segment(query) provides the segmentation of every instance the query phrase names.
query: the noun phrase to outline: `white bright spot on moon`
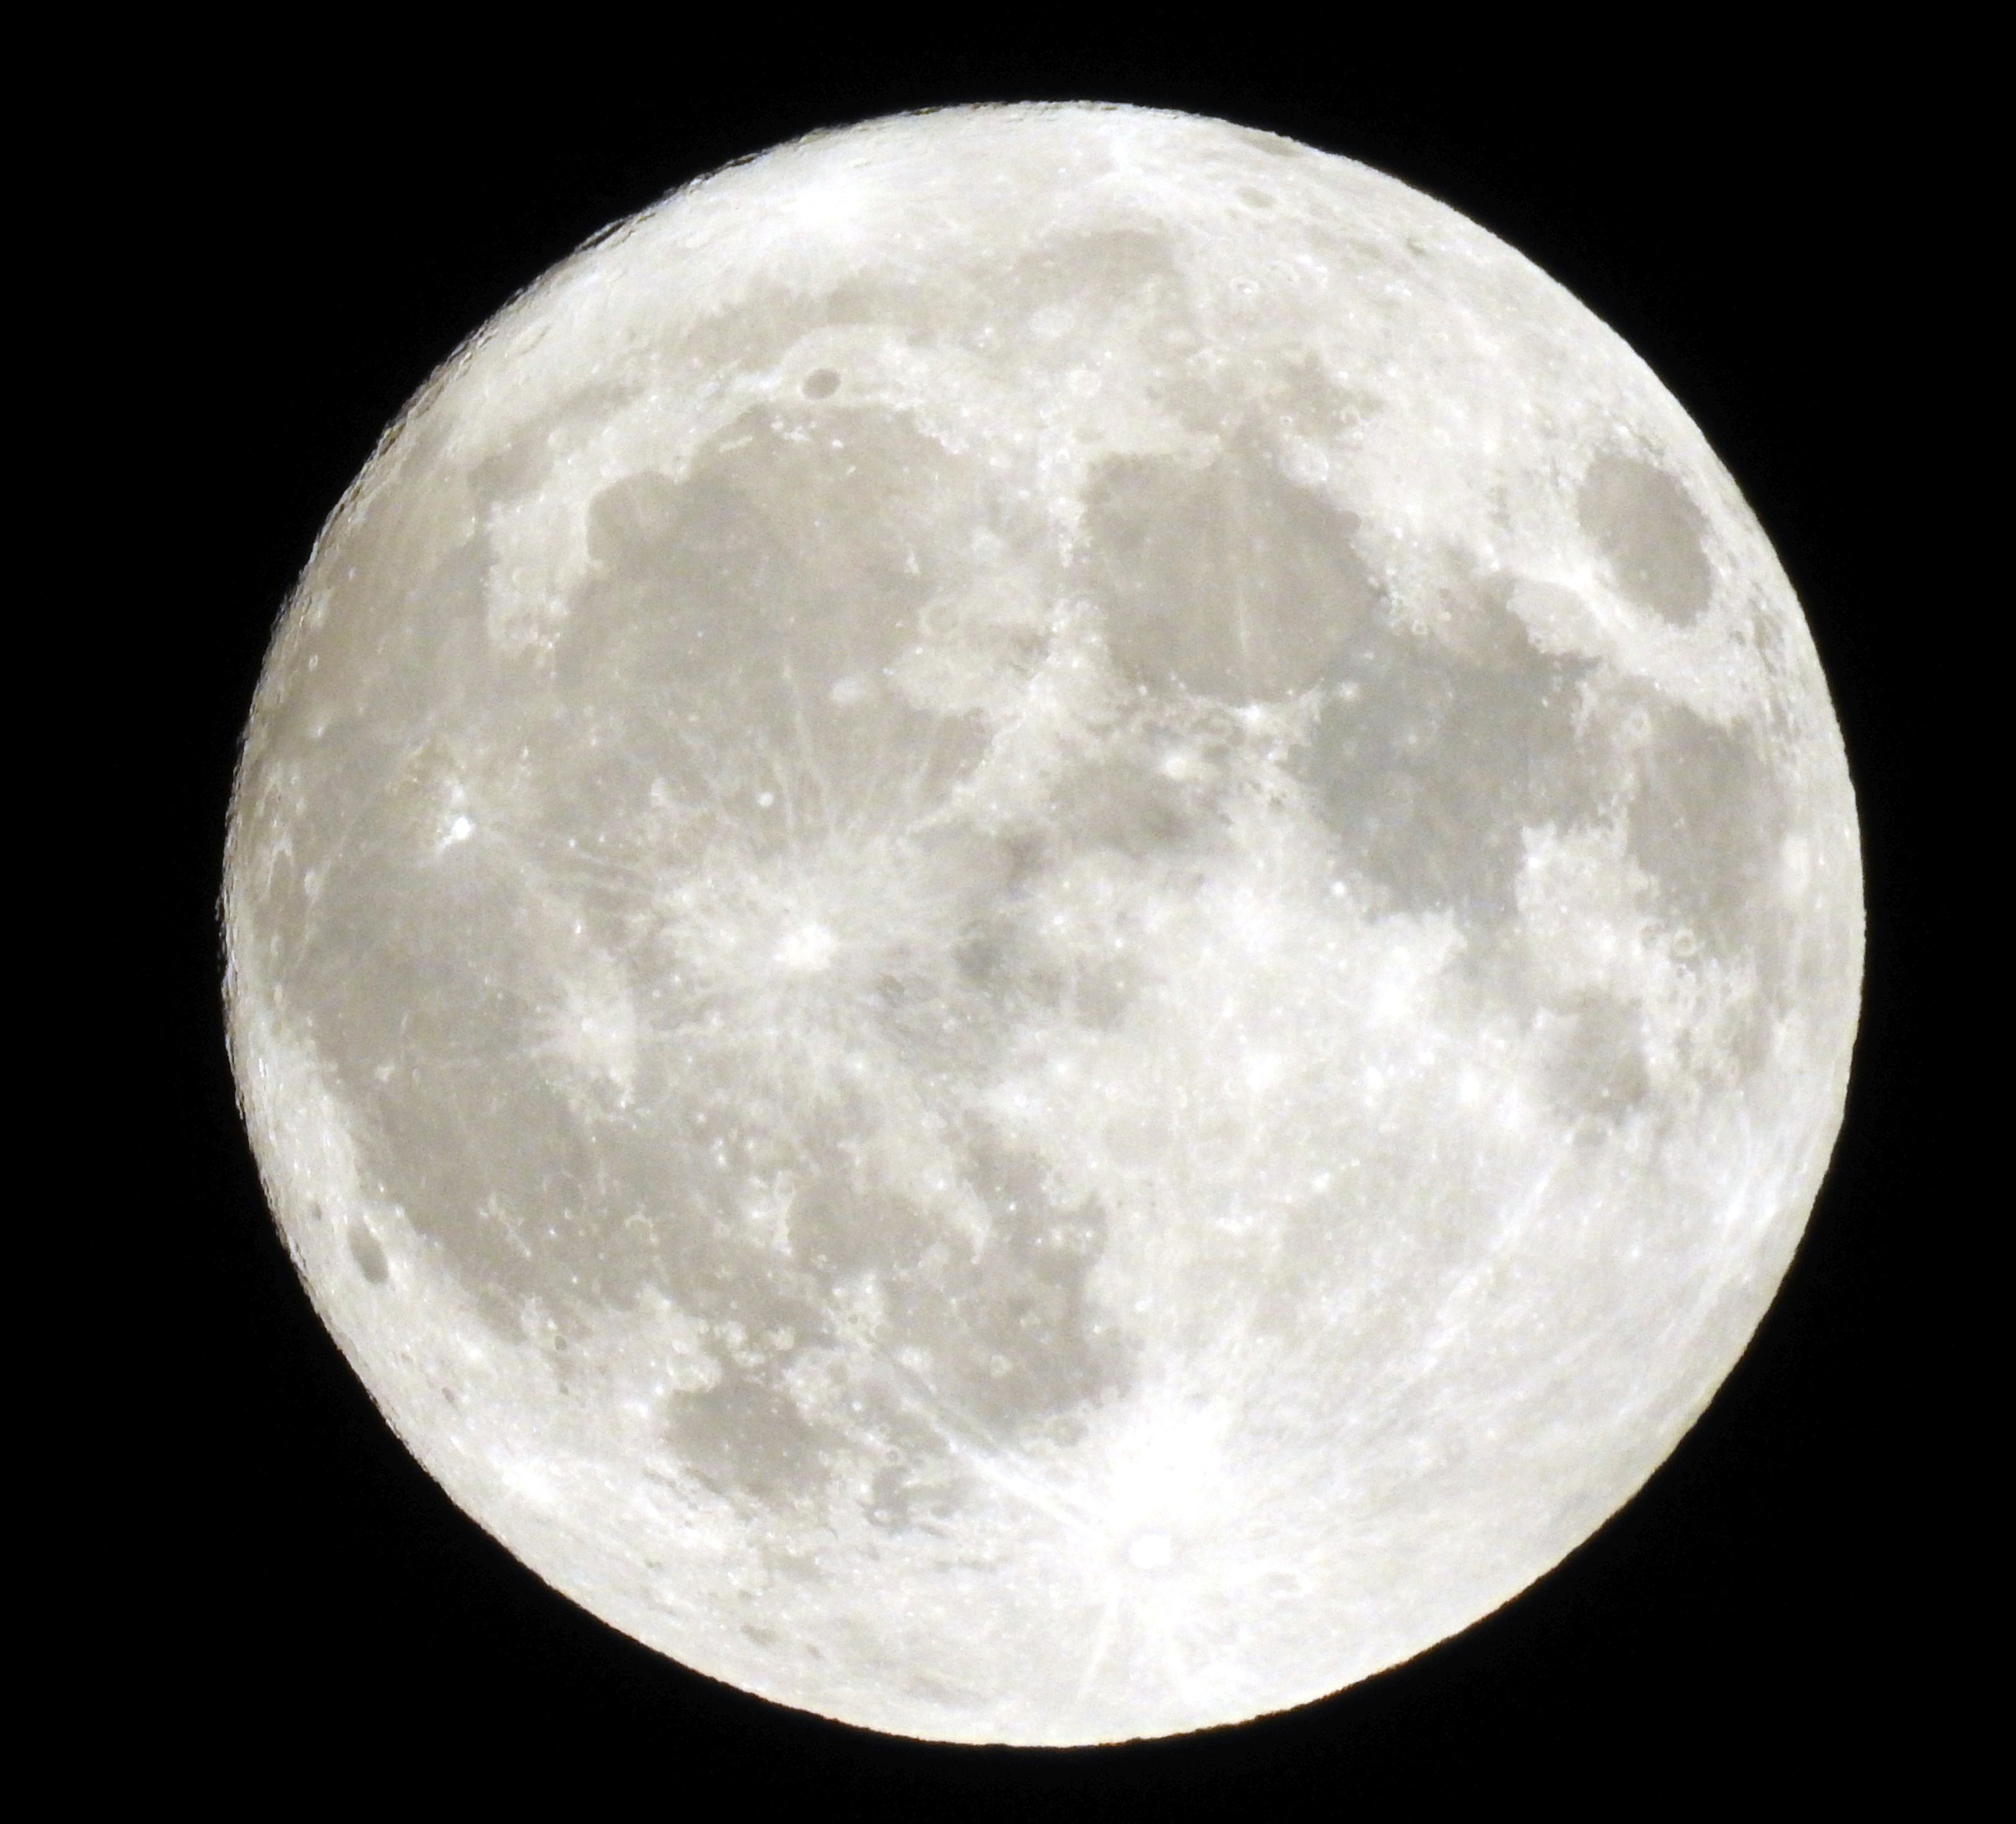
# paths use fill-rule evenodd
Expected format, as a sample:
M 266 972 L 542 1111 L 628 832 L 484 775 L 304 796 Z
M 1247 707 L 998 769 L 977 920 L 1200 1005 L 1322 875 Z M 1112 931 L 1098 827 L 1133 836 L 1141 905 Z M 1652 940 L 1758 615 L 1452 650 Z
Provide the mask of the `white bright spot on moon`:
M 791 932 L 779 946 L 776 953 L 779 964 L 794 973 L 815 972 L 826 968 L 837 946 L 834 935 L 823 925 L 812 921 Z
M 1517 253 L 1393 180 L 1270 136 L 1165 113 L 1070 106 L 945 111 L 826 135 L 718 173 L 603 238 L 515 302 L 430 384 L 329 523 L 274 642 L 249 723 L 225 867 L 230 1036 L 247 1119 L 277 1219 L 322 1315 L 402 1437 L 459 1504 L 545 1578 L 635 1638 L 749 1691 L 867 1727 L 949 1740 L 1078 1743 L 1195 1729 L 1308 1701 L 1412 1656 L 1504 1602 L 1589 1535 L 1667 1455 L 1745 1346 L 1796 1245 L 1839 1123 L 1860 986 L 1859 845 L 1841 744 L 1805 620 L 1764 535 L 1694 426 L 1629 348 Z
M 1128 1552 L 1129 1562 L 1137 1569 L 1146 1570 L 1158 1570 L 1168 1566 L 1174 1555 L 1173 1543 L 1165 1533 L 1150 1531 L 1137 1535 L 1130 1544 Z

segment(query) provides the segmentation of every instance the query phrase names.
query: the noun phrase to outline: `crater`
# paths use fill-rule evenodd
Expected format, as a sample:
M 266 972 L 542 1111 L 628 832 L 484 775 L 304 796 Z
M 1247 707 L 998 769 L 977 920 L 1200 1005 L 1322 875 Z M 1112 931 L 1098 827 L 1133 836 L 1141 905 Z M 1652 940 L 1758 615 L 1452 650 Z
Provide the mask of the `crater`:
M 361 1223 L 353 1222 L 347 1225 L 347 1236 L 348 1249 L 355 1265 L 367 1281 L 376 1286 L 387 1283 L 389 1278 L 389 1263 L 383 1247 L 376 1237 Z

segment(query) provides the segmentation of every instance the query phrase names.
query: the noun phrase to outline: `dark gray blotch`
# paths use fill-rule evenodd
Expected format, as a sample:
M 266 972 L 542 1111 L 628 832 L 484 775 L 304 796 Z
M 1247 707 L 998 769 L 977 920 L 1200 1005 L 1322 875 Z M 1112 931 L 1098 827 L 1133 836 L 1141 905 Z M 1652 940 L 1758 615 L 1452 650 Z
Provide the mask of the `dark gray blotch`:
M 1641 1010 L 1631 1003 L 1612 996 L 1591 993 L 1557 1013 L 1556 1029 L 1546 1062 L 1546 1077 L 1553 1099 L 1566 1114 L 1607 1128 L 1642 1104 L 1652 1087 L 1643 1053 Z
M 380 1243 L 362 1224 L 352 1222 L 347 1227 L 347 1245 L 353 1260 L 366 1281 L 373 1285 L 384 1285 L 389 1278 L 389 1262 Z
M 879 1469 L 873 1478 L 868 1517 L 872 1524 L 885 1530 L 929 1530 L 950 1520 L 963 1498 L 963 1479 L 941 1452 L 932 1452 L 916 1460 L 907 1458 Z
M 1775 971 L 1780 919 L 1774 908 L 1782 845 L 1790 827 L 1791 805 L 1754 728 L 1748 723 L 1719 727 L 1668 699 L 1648 695 L 1640 706 L 1650 720 L 1651 737 L 1642 753 L 1628 824 L 1630 853 L 1654 884 L 1654 892 L 1669 923 L 1689 928 L 1707 950 L 1730 960 L 1752 956 L 1769 979 Z
M 1236 442 L 1202 470 L 1167 458 L 1129 456 L 1107 463 L 1086 492 L 1085 565 L 1096 597 L 1105 611 L 1107 643 L 1123 674 L 1152 688 L 1171 685 L 1236 705 L 1277 698 L 1309 687 L 1371 611 L 1377 593 L 1349 542 L 1356 522 L 1316 495 L 1287 481 L 1263 450 Z
M 1674 625 L 1687 625 L 1698 618 L 1709 604 L 1712 579 L 1704 548 L 1706 521 L 1699 507 L 1677 481 L 1655 466 L 1637 458 L 1605 452 L 1592 462 L 1577 500 L 1579 524 L 1608 561 L 1618 587 L 1629 598 Z
M 1502 601 L 1503 589 L 1479 589 L 1464 605 L 1463 648 L 1380 622 L 1363 629 L 1334 666 L 1326 704 L 1299 763 L 1319 812 L 1337 836 L 1342 863 L 1380 910 L 1450 913 L 1467 925 L 1497 925 L 1514 917 L 1525 829 L 1586 821 L 1599 809 L 1596 782 L 1576 734 L 1577 684 L 1589 667 L 1539 653 Z
M 765 1502 L 813 1491 L 820 1470 L 817 1433 L 803 1418 L 787 1390 L 765 1373 L 731 1371 L 711 1390 L 673 1396 L 667 1417 L 669 1438 L 686 1468 L 718 1493 L 748 1496 Z

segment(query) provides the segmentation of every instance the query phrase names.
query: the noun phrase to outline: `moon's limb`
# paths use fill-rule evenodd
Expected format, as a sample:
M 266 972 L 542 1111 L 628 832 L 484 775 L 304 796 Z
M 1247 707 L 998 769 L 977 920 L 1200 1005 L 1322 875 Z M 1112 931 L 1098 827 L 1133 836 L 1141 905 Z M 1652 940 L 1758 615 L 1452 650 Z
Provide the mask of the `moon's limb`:
M 1766 540 L 1695 427 L 1628 348 L 1521 257 L 1445 208 L 1348 162 L 1217 123 L 1131 110 L 1024 107 L 900 118 L 795 145 L 694 186 L 564 265 L 493 323 L 416 400 L 327 528 L 274 643 L 249 726 L 226 865 L 231 1036 L 248 1123 L 279 1224 L 319 1310 L 403 1438 L 464 1508 L 556 1586 L 643 1641 L 747 1689 L 864 1725 L 938 1739 L 1063 1743 L 1172 1732 L 1301 1703 L 1409 1656 L 1507 1600 L 1589 1534 L 1660 1462 L 1735 1361 L 1790 1260 L 1839 1123 L 1860 983 L 1859 849 L 1845 760 L 1809 635 Z

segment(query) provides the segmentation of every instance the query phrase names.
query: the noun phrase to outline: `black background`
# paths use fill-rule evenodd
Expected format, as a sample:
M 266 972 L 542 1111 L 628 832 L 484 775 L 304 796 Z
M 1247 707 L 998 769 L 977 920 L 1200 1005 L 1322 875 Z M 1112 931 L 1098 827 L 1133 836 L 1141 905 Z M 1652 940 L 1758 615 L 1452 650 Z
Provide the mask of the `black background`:
M 1884 640 L 1898 599 L 1870 500 L 1877 419 L 1903 381 L 1870 352 L 1895 342 L 1900 288 L 1870 234 L 1906 186 L 1882 125 L 1903 77 L 1879 63 L 1759 63 L 1752 48 L 1494 44 L 1456 63 L 1444 43 L 1265 56 L 1232 41 L 942 49 L 805 42 L 765 25 L 726 52 L 661 42 L 534 46 L 508 71 L 390 42 L 293 59 L 243 81 L 182 46 L 175 103 L 158 110 L 148 174 L 163 229 L 148 282 L 166 290 L 178 324 L 158 445 L 158 485 L 178 506 L 174 716 L 154 755 L 178 1179 L 167 1205 L 176 1321 L 146 1370 L 171 1413 L 149 1501 L 160 1557 L 124 1561 L 152 1617 L 138 1646 L 109 1652 L 111 1714 L 148 1722 L 165 1768 L 225 1781 L 258 1750 L 382 1789 L 392 1761 L 417 1760 L 446 1779 L 560 1777 L 584 1795 L 611 1772 L 646 1777 L 669 1806 L 713 1784 L 746 1803 L 798 1797 L 830 1815 L 1298 1816 L 1484 1793 L 1618 1804 L 1913 1768 L 1928 1737 L 1928 1534 L 1911 1516 L 1942 1486 L 1919 1425 L 1928 1372 L 1913 1181 L 1915 844 L 1903 676 Z M 1521 1600 L 1406 1667 L 1290 1716 L 1172 1742 L 1067 1754 L 960 1750 L 892 1741 L 776 1709 L 687 1672 L 614 1634 L 546 1588 L 455 1510 L 394 1440 L 315 1318 L 272 1229 L 235 1108 L 221 1038 L 214 906 L 233 752 L 275 615 L 326 516 L 398 409 L 465 334 L 587 236 L 693 175 L 809 129 L 921 105 L 1051 97 L 1132 101 L 1226 116 L 1347 153 L 1441 197 L 1525 252 L 1627 338 L 1694 415 L 1759 514 L 1805 604 L 1846 735 L 1864 823 L 1870 921 L 1867 1000 L 1846 1125 L 1808 1237 L 1771 1314 L 1711 1410 L 1637 1499 Z

